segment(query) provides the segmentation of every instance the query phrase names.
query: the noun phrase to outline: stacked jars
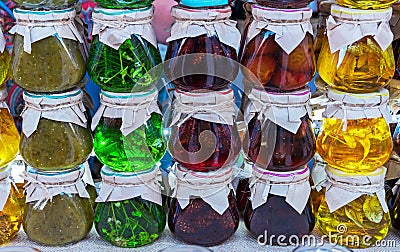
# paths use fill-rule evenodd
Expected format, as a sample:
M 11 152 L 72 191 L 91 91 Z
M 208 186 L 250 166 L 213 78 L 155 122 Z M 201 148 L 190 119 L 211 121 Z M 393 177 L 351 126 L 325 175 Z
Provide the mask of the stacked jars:
M 176 86 L 171 118 L 171 133 L 169 141 L 169 151 L 176 162 L 169 175 L 169 181 L 172 191 L 172 196 L 168 218 L 168 224 L 171 231 L 176 237 L 187 243 L 205 246 L 213 246 L 222 243 L 234 234 L 239 224 L 239 216 L 231 184 L 233 171 L 232 167 L 235 163 L 240 151 L 240 140 L 235 119 L 234 100 L 233 91 L 228 86 L 236 78 L 239 68 L 236 51 L 240 43 L 240 34 L 235 26 L 236 22 L 230 20 L 231 10 L 227 0 L 219 1 L 194 1 L 182 0 L 179 5 L 172 8 L 172 15 L 176 20 L 172 27 L 165 62 L 167 78 Z
M 92 121 L 92 129 L 94 133 L 94 151 L 98 159 L 104 166 L 101 171 L 102 182 L 98 196 L 94 224 L 98 235 L 109 243 L 119 247 L 134 248 L 150 244 L 159 238 L 166 225 L 166 211 L 162 203 L 160 180 L 159 162 L 164 155 L 167 145 L 166 141 L 163 135 L 163 117 L 157 103 L 158 90 L 153 85 L 159 78 L 162 72 L 156 66 L 161 63 L 161 58 L 151 21 L 153 14 L 152 0 L 142 1 L 126 1 L 100 0 L 93 12 L 93 39 L 90 50 L 88 65 L 88 72 L 93 82 L 101 87 L 100 98 L 100 105 Z
M 330 239 L 348 247 L 361 248 L 372 246 L 387 235 L 390 225 L 390 219 L 385 198 L 384 181 L 386 170 L 383 166 L 390 157 L 393 145 L 389 125 L 392 119 L 388 108 L 389 92 L 384 88 L 392 78 L 395 70 L 393 51 L 391 45 L 393 36 L 389 27 L 392 10 L 389 6 L 393 1 L 336 1 L 349 8 L 332 4 L 331 13 L 327 20 L 327 30 L 318 60 L 318 69 L 320 76 L 328 85 L 328 101 L 323 120 L 322 128 L 317 141 L 317 151 L 324 161 L 328 164 L 326 168 L 325 189 L 317 214 L 317 228 Z
M 76 13 L 73 7 L 74 1 L 41 1 L 41 2 L 26 0 L 19 3 L 20 7 L 14 10 L 16 24 L 9 32 L 14 35 L 14 43 L 11 61 L 11 73 L 14 80 L 19 86 L 25 89 L 24 98 L 26 105 L 22 114 L 23 121 L 20 148 L 20 155 L 29 166 L 23 177 L 27 181 L 26 190 L 26 203 L 23 220 L 23 227 L 28 237 L 34 241 L 46 245 L 56 246 L 74 243 L 85 238 L 91 229 L 94 216 L 93 205 L 87 190 L 90 176 L 88 166 L 84 164 L 92 151 L 93 141 L 83 103 L 83 91 L 79 88 L 79 84 L 85 73 L 86 67 L 85 45 L 79 29 L 79 23 L 75 22 Z
M 241 183 L 250 189 L 250 196 L 240 208 L 244 208 L 244 219 L 246 227 L 257 240 L 265 244 L 276 245 L 289 244 L 289 237 L 295 235 L 299 238 L 310 233 L 313 229 L 315 224 L 310 197 L 309 170 L 306 165 L 313 158 L 315 151 L 315 138 L 311 126 L 311 109 L 309 103 L 311 96 L 310 90 L 305 87 L 313 78 L 316 68 L 310 19 L 312 15 L 312 10 L 306 7 L 309 1 L 256 1 L 260 4 L 252 5 L 253 21 L 249 24 L 240 53 L 240 60 L 245 80 L 251 86 L 250 93 L 246 93 L 246 101 L 242 104 L 245 120 L 248 126 L 242 145 L 247 164 L 252 170 L 252 175 L 247 184 Z M 243 188 L 239 188 L 238 195 L 243 192 Z M 280 236 L 279 240 L 273 238 Z

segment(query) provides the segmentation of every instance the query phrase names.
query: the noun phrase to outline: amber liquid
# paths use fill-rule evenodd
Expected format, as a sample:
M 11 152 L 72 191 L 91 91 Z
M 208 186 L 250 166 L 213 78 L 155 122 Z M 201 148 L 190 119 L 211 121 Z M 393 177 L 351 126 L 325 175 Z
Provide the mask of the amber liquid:
M 221 215 L 217 213 L 213 208 L 200 198 L 191 199 L 189 205 L 183 210 L 175 198 L 171 200 L 171 204 L 169 214 L 168 225 L 172 233 L 177 237 L 186 243 L 199 245 L 202 246 L 214 246 L 222 243 L 233 235 L 237 229 L 239 224 L 239 215 L 233 193 L 228 196 L 229 202 L 229 208 Z
M 327 163 L 335 168 L 344 172 L 364 174 L 375 171 L 379 167 L 385 164 L 390 157 L 393 145 L 389 128 L 384 118 L 349 120 L 347 122 L 347 129 L 343 132 L 343 120 L 331 118 L 329 119 L 324 119 L 321 132 L 317 140 L 317 151 L 320 155 Z
M 309 200 L 303 212 L 300 214 L 295 210 L 286 202 L 284 197 L 269 194 L 267 202 L 254 210 L 251 205 L 251 202 L 248 203 L 244 213 L 244 220 L 246 227 L 255 238 L 258 238 L 261 234 L 265 238 L 260 240 L 269 245 L 277 245 L 277 237 L 281 235 L 285 235 L 285 239 L 280 241 L 289 244 L 289 238 L 291 235 L 295 235 L 299 238 L 310 233 L 313 229 L 315 224 L 315 219 L 312 210 L 311 201 Z M 269 238 L 273 235 L 275 235 L 275 239 Z M 265 237 L 265 233 L 267 233 L 267 237 Z
M 3 244 L 11 240 L 18 232 L 20 228 L 22 221 L 22 211 L 21 207 L 19 203 L 19 193 L 12 185 L 9 197 L 2 211 L 0 211 L 0 244 Z
M 371 36 L 367 36 L 356 42 L 350 45 L 345 48 L 345 54 L 341 60 L 340 51 L 331 54 L 327 37 L 325 37 L 318 60 L 318 71 L 322 79 L 331 87 L 344 92 L 355 93 L 367 93 L 374 92 L 386 85 L 392 79 L 395 69 L 395 64 L 392 46 L 389 46 L 384 52 Z
M 346 246 L 352 248 L 364 248 L 374 245 L 378 241 L 383 239 L 389 231 L 390 225 L 390 217 L 389 213 L 384 213 L 382 208 L 376 195 L 364 195 L 332 213 L 331 214 L 324 196 L 322 200 L 318 212 L 316 224 L 319 230 L 331 240 L 330 242 L 336 242 L 340 245 Z M 362 239 L 368 235 L 371 239 L 368 240 Z
M 7 108 L 0 108 L 0 168 L 6 165 L 13 160 L 16 156 L 18 152 L 20 140 L 20 136 L 16 127 L 13 119 L 10 113 Z
M 269 31 L 264 30 L 249 42 L 243 50 L 242 56 L 240 60 L 241 64 L 249 68 L 242 71 L 246 78 L 256 85 L 260 84 L 268 91 L 274 91 L 274 92 L 294 90 L 304 88 L 306 84 L 312 80 L 316 70 L 316 63 L 314 54 L 312 37 L 309 33 L 298 46 L 289 54 L 283 51 L 275 41 L 275 34 Z
M 224 167 L 235 162 L 240 150 L 240 140 L 238 132 L 235 125 L 231 126 L 224 124 L 209 122 L 193 118 L 189 118 L 178 129 L 177 126 L 173 127 L 169 142 L 169 150 L 174 159 L 188 169 L 195 171 L 203 172 L 216 170 L 224 166 Z
M 234 81 L 238 73 L 238 67 L 236 50 L 233 48 L 220 42 L 219 38 L 216 36 L 209 37 L 206 35 L 196 37 L 173 41 L 168 44 L 165 60 L 167 63 L 168 67 L 164 69 L 167 77 L 178 89 L 186 91 L 219 90 L 226 88 L 230 83 Z M 212 57 L 215 55 L 220 57 Z
M 315 138 L 314 134 L 312 130 L 311 123 L 307 116 L 302 118 L 302 123 L 296 134 L 294 134 L 268 120 L 264 127 L 257 118 L 257 114 L 249 123 L 248 128 L 248 132 L 245 136 L 243 143 L 243 150 L 250 160 L 263 168 L 274 171 L 293 171 L 308 163 L 313 158 L 316 149 Z

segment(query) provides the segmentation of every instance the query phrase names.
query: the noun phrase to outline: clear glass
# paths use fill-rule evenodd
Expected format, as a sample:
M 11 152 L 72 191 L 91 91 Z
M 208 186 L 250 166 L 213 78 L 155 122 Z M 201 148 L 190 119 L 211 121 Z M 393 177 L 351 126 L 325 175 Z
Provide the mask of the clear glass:
M 23 212 L 19 203 L 20 193 L 12 185 L 11 187 L 10 194 L 2 211 L 0 211 L 0 245 L 9 242 L 19 231 L 22 221 Z
M 316 71 L 316 63 L 313 46 L 313 37 L 308 32 L 302 42 L 289 55 L 275 42 L 275 33 L 267 30 L 262 30 L 262 32 L 249 42 L 242 50 L 240 63 L 251 71 L 243 71 L 245 77 L 254 83 L 260 82 L 263 87 L 268 91 L 279 92 L 300 89 L 305 87 L 307 83 L 311 81 Z M 256 76 L 257 80 L 253 80 Z
M 173 158 L 187 169 L 202 172 L 213 171 L 232 164 L 236 161 L 241 148 L 240 143 L 240 139 L 236 124 L 230 125 L 205 121 L 191 117 L 179 126 L 172 126 L 171 135 L 169 139 L 168 148 Z
M 94 150 L 98 159 L 104 164 L 113 170 L 124 172 L 132 172 L 146 170 L 152 168 L 155 164 L 159 162 L 164 155 L 167 147 L 166 139 L 163 135 L 163 128 L 162 115 L 156 113 L 152 113 L 151 118 L 143 125 L 126 136 L 123 135 L 120 129 L 122 124 L 122 119 L 118 118 L 115 119 L 103 117 L 96 128 L 94 134 Z
M 236 49 L 222 43 L 217 36 L 212 36 L 203 35 L 193 38 L 186 38 L 169 42 L 165 58 L 166 64 L 165 72 L 167 77 L 178 89 L 190 92 L 190 91 L 221 90 L 227 87 L 230 83 L 234 81 L 238 73 L 238 68 Z M 204 70 L 205 74 L 189 74 L 196 70 L 199 71 Z M 217 55 L 222 57 L 215 58 L 211 55 Z M 187 57 L 180 57 L 178 56 L 191 55 Z M 204 54 L 213 54 L 208 56 Z
M 99 203 L 97 208 L 94 222 L 97 233 L 106 241 L 118 247 L 133 248 L 140 247 L 151 243 L 158 238 L 165 228 L 166 222 L 166 212 L 164 207 L 140 198 L 134 198 L 129 200 Z
M 384 52 L 372 36 L 366 36 L 358 41 L 334 53 L 331 53 L 327 37 L 325 37 L 322 46 L 318 61 L 318 71 L 321 78 L 331 87 L 344 92 L 353 93 L 372 93 L 387 85 L 394 75 L 395 69 L 395 64 L 393 50 L 391 44 Z M 339 53 L 344 50 L 344 54 Z
M 23 133 L 20 146 L 20 153 L 26 163 L 40 171 L 55 171 L 68 170 L 77 167 L 87 160 L 92 151 L 93 145 L 93 140 L 91 132 L 88 128 L 84 128 L 73 123 L 61 122 L 41 118 L 36 130 L 30 137 L 26 137 Z
M 14 40 L 14 45 L 11 60 L 11 71 L 14 81 L 23 89 L 30 92 L 40 92 L 49 93 L 66 91 L 77 86 L 85 75 L 86 71 L 86 63 L 83 57 L 82 52 L 83 48 L 79 41 L 62 38 L 58 36 L 53 36 L 42 39 L 36 42 L 31 45 L 32 51 L 30 54 L 24 51 L 24 37 L 15 33 Z
M 150 43 L 136 35 L 131 35 L 131 39 L 127 40 L 116 50 L 99 41 L 99 36 L 95 34 L 91 45 L 89 59 L 87 68 L 90 78 L 105 91 L 116 92 L 125 92 L 129 93 L 134 91 L 138 92 L 149 87 L 161 76 L 161 72 L 156 69 L 152 70 L 156 66 L 162 62 L 159 50 Z M 152 72 L 148 74 L 151 69 Z
M 17 129 L 13 119 L 8 109 L 6 108 L 0 108 L 0 167 L 3 167 L 13 160 L 14 160 L 18 152 L 20 141 L 20 135 Z
M 389 159 L 391 155 L 393 146 L 392 139 L 389 127 L 384 118 L 379 118 L 363 119 L 351 120 L 347 120 L 347 127 L 345 131 L 343 129 L 343 120 L 332 118 L 324 119 L 321 131 L 317 139 L 317 152 L 327 163 L 335 168 L 344 172 L 351 173 L 366 174 L 374 171 L 379 167 L 385 164 Z
M 45 10 L 64 9 L 72 6 L 78 1 L 76 0 L 14 0 L 14 1 L 18 7 L 24 9 L 41 10 Z
M 38 243 L 49 246 L 60 246 L 75 243 L 85 238 L 90 231 L 91 230 L 94 218 L 94 212 L 89 198 L 81 198 L 76 194 L 64 194 L 53 197 L 52 201 L 48 201 L 43 210 L 33 208 L 36 202 L 27 203 L 25 207 L 25 214 L 23 220 L 23 227 L 25 232 L 30 239 Z
M 294 134 L 278 125 L 268 120 L 263 124 L 257 119 L 258 115 L 257 113 L 251 120 L 248 125 L 248 131 L 245 135 L 243 142 L 243 150 L 248 159 L 256 164 L 260 167 L 268 170 L 285 172 L 297 170 L 309 162 L 314 156 L 316 148 L 316 142 L 314 133 L 312 129 L 311 120 L 305 115 L 301 120 L 301 124 L 296 134 Z
M 172 199 L 168 216 L 168 224 L 169 228 L 174 235 L 185 243 L 203 246 L 215 246 L 222 243 L 231 237 L 237 229 L 239 225 L 239 216 L 233 192 L 228 195 L 229 205 L 227 210 L 221 215 L 213 209 L 204 201 L 200 198 L 191 198 L 189 204 L 185 209 L 182 209 L 178 201 L 174 198 Z
M 383 9 L 387 8 L 392 4 L 398 1 L 396 0 L 337 0 L 338 4 L 349 8 L 362 9 Z
M 255 209 L 253 209 L 250 200 L 247 204 L 244 213 L 244 222 L 251 235 L 259 241 L 264 242 L 269 245 L 277 245 L 278 239 L 272 239 L 271 236 L 275 236 L 276 238 L 281 235 L 285 235 L 285 239 L 280 241 L 289 244 L 289 237 L 296 234 L 296 237 L 300 238 L 305 235 L 310 234 L 315 225 L 315 219 L 313 214 L 311 201 L 309 199 L 303 212 L 300 214 L 287 203 L 285 197 L 278 196 L 270 194 L 266 203 Z M 257 239 L 261 234 L 264 239 Z M 264 237 L 266 233 L 268 237 Z
M 332 213 L 329 209 L 324 195 L 322 199 L 316 219 L 316 224 L 318 228 L 323 235 L 327 235 L 331 242 L 337 242 L 337 244 L 352 248 L 364 248 L 372 246 L 385 237 L 389 231 L 391 222 L 389 212 L 385 213 L 384 212 L 376 195 L 372 194 L 373 195 L 363 195 L 345 206 L 340 208 Z M 371 239 L 365 239 L 366 236 Z

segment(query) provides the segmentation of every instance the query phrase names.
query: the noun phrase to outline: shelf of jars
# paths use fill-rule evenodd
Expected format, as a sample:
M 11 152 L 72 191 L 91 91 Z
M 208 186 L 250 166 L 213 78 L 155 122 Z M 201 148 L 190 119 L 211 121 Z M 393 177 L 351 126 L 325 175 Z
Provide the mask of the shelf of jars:
M 0 82 L 5 81 L 8 72 L 25 93 L 21 136 L 17 131 L 5 102 L 7 91 L 0 89 L 0 147 L 0 191 L 0 244 L 37 246 L 43 251 L 68 247 L 75 250 L 123 248 L 135 248 L 158 251 L 172 244 L 189 244 L 219 250 L 235 251 L 268 245 L 277 251 L 293 251 L 295 247 L 280 247 L 281 243 L 290 244 L 290 237 L 328 237 L 330 241 L 349 248 L 373 250 L 372 246 L 386 240 L 392 246 L 400 241 L 394 234 L 400 229 L 399 211 L 400 135 L 398 92 L 399 6 L 395 1 L 321 1 L 318 29 L 315 35 L 311 24 L 312 10 L 308 7 L 309 1 L 275 1 L 261 0 L 246 5 L 247 21 L 242 35 L 231 18 L 230 0 L 203 1 L 182 0 L 170 10 L 174 19 L 165 59 L 161 58 L 151 20 L 154 12 L 152 1 L 123 1 L 99 0 L 93 11 L 93 40 L 89 49 L 84 41 L 82 24 L 76 16 L 74 1 L 41 1 L 26 0 L 19 2 L 14 12 L 17 24 L 8 32 L 14 36 L 11 59 L 5 47 L 4 37 L 0 35 Z M 80 83 L 86 72 L 94 83 L 100 87 L 100 106 L 91 118 L 83 101 L 85 96 Z M 175 87 L 169 113 L 159 107 L 158 96 L 162 92 L 161 77 Z M 94 184 L 87 159 L 94 155 L 102 165 L 98 184 Z M 168 151 L 174 162 L 165 170 L 160 169 L 160 162 Z M 242 87 L 240 107 L 235 105 L 238 87 Z M 313 81 L 319 90 L 313 94 L 307 85 Z M 239 77 L 241 85 L 234 85 Z

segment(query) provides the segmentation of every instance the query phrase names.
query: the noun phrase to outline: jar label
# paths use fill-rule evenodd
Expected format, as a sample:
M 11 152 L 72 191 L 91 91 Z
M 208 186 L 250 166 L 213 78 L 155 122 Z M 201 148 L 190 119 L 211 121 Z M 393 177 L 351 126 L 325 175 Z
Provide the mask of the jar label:
M 162 180 L 161 173 L 157 165 L 153 169 L 138 173 L 136 172 L 126 172 L 122 173 L 113 171 L 108 167 L 104 166 L 101 171 L 101 175 L 103 180 L 96 202 L 105 202 L 120 201 L 140 197 L 143 199 L 157 204 L 162 206 L 161 187 L 160 183 Z
M 310 173 L 308 167 L 294 172 L 278 172 L 266 171 L 255 166 L 253 166 L 253 176 L 250 180 L 250 187 L 251 193 L 250 200 L 252 204 L 252 208 L 255 209 L 267 202 L 269 194 L 285 197 L 288 204 L 300 214 L 302 213 L 308 202 L 311 191 L 311 187 L 309 181 L 309 177 Z
M 325 196 L 327 204 L 331 213 L 361 197 L 362 195 L 369 194 L 367 195 L 376 194 L 383 210 L 386 214 L 388 212 L 388 208 L 385 197 L 384 183 L 386 171 L 386 167 L 381 167 L 371 174 L 365 175 L 359 175 L 353 174 L 351 175 L 329 167 L 326 171 L 327 175 L 327 179 L 324 185 L 326 189 Z
M 125 137 L 146 123 L 150 118 L 152 113 L 157 113 L 161 115 L 161 112 L 158 106 L 157 101 L 158 92 L 156 87 L 148 92 L 140 93 L 116 93 L 101 91 L 100 96 L 100 100 L 101 104 L 93 118 L 91 127 L 94 131 L 102 117 L 113 118 L 122 118 L 122 125 L 120 130 Z
M 307 33 L 313 35 L 313 29 L 310 21 L 312 14 L 312 10 L 308 8 L 286 11 L 288 10 L 269 8 L 254 4 L 252 7 L 252 12 L 254 19 L 249 26 L 246 43 L 248 43 L 264 30 L 268 30 L 276 34 L 275 40 L 280 47 L 289 55 L 304 39 Z
M 197 37 L 203 35 L 213 36 L 217 35 L 219 40 L 223 43 L 236 49 L 239 48 L 241 36 L 240 32 L 236 27 L 237 22 L 229 19 L 231 15 L 230 7 L 223 9 L 225 11 L 209 10 L 190 10 L 174 6 L 171 11 L 172 16 L 176 19 L 171 29 L 171 36 L 166 40 L 169 42 L 190 37 Z
M 152 17 L 154 11 L 153 7 L 143 10 L 130 10 L 106 9 L 95 7 L 93 14 L 93 20 L 94 24 L 93 29 L 93 35 L 99 35 L 99 41 L 102 43 L 107 45 L 116 50 L 118 50 L 121 45 L 134 34 L 140 36 L 151 44 L 156 48 L 158 48 L 158 46 L 155 33 L 151 24 Z

